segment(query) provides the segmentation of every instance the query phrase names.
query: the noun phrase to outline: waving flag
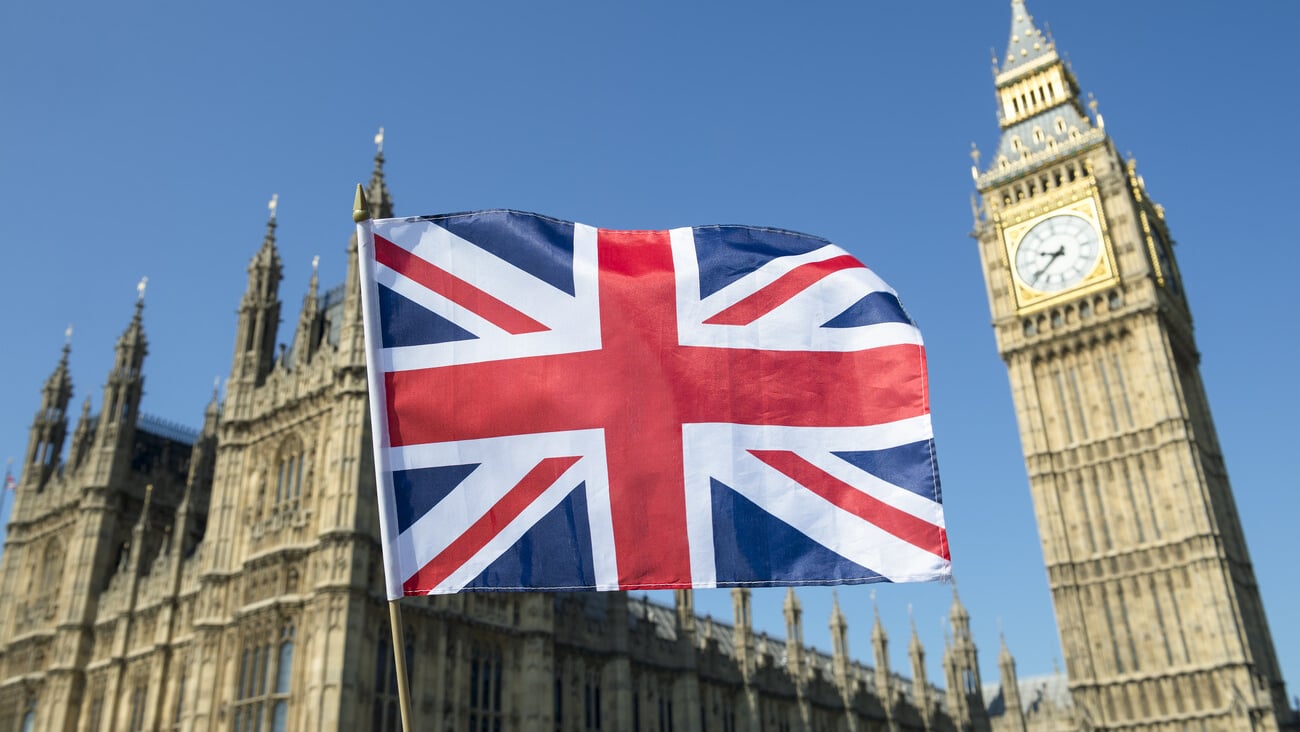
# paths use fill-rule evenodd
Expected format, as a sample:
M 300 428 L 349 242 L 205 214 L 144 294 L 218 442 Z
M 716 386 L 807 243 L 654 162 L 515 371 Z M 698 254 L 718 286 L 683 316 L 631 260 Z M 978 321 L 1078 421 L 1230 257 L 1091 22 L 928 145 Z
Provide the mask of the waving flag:
M 930 422 L 924 350 L 919 332 L 888 285 L 843 250 L 822 239 L 778 230 L 731 226 L 616 232 L 514 211 L 487 212 L 362 222 L 359 241 L 381 525 L 389 597 L 469 590 L 652 589 L 933 580 L 948 575 L 949 557 Z

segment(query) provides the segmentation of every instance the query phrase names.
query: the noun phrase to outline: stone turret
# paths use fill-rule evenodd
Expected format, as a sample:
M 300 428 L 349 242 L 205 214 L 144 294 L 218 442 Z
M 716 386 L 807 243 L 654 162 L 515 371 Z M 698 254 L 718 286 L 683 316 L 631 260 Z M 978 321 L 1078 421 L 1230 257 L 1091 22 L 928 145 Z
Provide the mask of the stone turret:
M 896 728 L 894 704 L 896 695 L 893 687 L 888 654 L 888 639 L 880 617 L 878 606 L 875 601 L 874 591 L 872 595 L 874 620 L 872 634 L 871 634 L 875 665 L 875 680 L 877 692 L 884 707 L 890 730 Z
M 34 418 L 31 428 L 29 446 L 23 469 L 23 477 L 38 490 L 42 490 L 52 474 L 57 470 L 67 430 L 66 410 L 72 394 L 72 386 L 68 368 L 70 345 L 65 343 L 59 361 L 43 387 L 41 405 Z
M 1000 732 L 1026 732 L 1026 726 L 1015 667 L 1015 662 L 1006 644 L 1005 636 L 1002 636 L 998 663 L 999 667 L 1002 697 L 1005 708 L 1003 722 L 1000 726 Z
M 949 710 L 960 729 L 987 732 L 990 728 L 987 712 L 983 702 L 977 652 L 970 629 L 970 616 L 961 602 L 954 582 L 953 601 L 949 617 L 953 634 L 953 642 L 947 653 Z
M 90 483 L 101 486 L 120 483 L 128 467 L 144 384 L 142 365 L 148 350 L 142 322 L 143 303 L 146 280 L 142 279 L 137 289 L 139 294 L 132 319 L 116 343 L 114 364 L 106 380 L 101 412 L 96 426 L 92 449 L 93 471 Z
M 793 587 L 789 587 L 782 607 L 786 625 L 786 651 L 787 669 L 794 678 L 801 678 L 803 674 L 803 652 L 802 609 Z
M 248 266 L 247 288 L 240 303 L 230 387 L 236 391 L 241 402 L 247 389 L 262 384 L 274 365 L 275 351 L 281 304 L 278 295 L 283 266 L 276 244 L 276 208 L 277 198 L 273 198 L 264 241 Z
M 931 707 L 930 690 L 926 674 L 925 659 L 925 652 L 916 629 L 916 625 L 911 606 L 909 605 L 909 614 L 911 626 L 911 637 L 909 645 L 909 656 L 911 664 L 913 683 L 913 694 L 917 708 L 927 729 L 931 727 Z
M 319 301 L 319 275 L 318 271 L 319 257 L 314 257 L 312 263 L 312 270 L 307 293 L 304 297 L 292 348 L 292 367 L 300 368 L 309 363 L 321 341 L 323 322 Z

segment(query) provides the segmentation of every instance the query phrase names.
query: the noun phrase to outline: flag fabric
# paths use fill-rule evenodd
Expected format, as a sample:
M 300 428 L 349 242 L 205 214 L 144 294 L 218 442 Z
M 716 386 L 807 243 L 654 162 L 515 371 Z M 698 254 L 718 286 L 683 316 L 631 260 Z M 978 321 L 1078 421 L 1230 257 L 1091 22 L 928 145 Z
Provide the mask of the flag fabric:
M 950 564 L 930 418 L 925 353 L 920 333 L 890 287 L 847 252 L 820 238 L 774 229 L 721 225 L 658 231 L 612 231 L 512 210 L 362 222 L 358 238 L 381 529 L 389 597 L 475 590 L 618 590 L 922 581 L 948 577 Z
M 3 486 L 5 490 L 16 490 L 17 482 L 12 473 L 12 469 L 7 468 L 5 473 L 4 486 Z

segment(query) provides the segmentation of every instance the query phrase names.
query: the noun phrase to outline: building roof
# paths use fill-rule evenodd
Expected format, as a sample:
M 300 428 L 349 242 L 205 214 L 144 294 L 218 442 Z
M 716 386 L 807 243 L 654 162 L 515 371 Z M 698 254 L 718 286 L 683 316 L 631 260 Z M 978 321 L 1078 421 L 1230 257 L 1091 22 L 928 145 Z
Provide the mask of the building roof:
M 999 76 L 1028 70 L 1057 59 L 1054 43 L 1035 26 L 1023 0 L 1012 0 L 1012 25 L 1006 53 L 999 71 Z

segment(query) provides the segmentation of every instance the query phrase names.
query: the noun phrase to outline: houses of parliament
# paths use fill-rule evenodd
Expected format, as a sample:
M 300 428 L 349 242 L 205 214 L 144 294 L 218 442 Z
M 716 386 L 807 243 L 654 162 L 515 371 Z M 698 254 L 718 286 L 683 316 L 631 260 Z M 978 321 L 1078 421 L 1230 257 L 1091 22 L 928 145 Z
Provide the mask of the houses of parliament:
M 909 642 L 910 677 L 890 668 L 886 630 L 874 619 L 870 665 L 848 657 L 848 621 L 837 602 L 829 619 L 833 652 L 821 653 L 802 643 L 803 613 L 793 589 L 786 596 L 784 641 L 754 631 L 749 590 L 734 590 L 730 624 L 695 614 L 691 591 L 676 591 L 673 607 L 618 593 L 468 593 L 403 601 L 405 648 L 393 648 L 382 581 L 355 238 L 344 284 L 325 290 L 313 276 L 290 333 L 280 334 L 282 273 L 274 214 L 248 268 L 226 394 L 214 393 L 196 432 L 141 413 L 147 343 L 143 296 L 118 340 L 97 414 L 88 397 L 74 415 L 67 346 L 41 391 L 0 564 L 0 732 L 399 730 L 394 653 L 408 660 L 414 729 L 456 731 L 777 732 L 1164 730 L 1275 730 L 1300 728 L 1289 704 L 1199 373 L 1197 349 L 1164 211 L 1148 195 L 1135 165 L 1119 156 L 1099 114 L 1082 102 L 1074 74 L 1019 0 L 1012 0 L 1011 37 L 995 72 L 1001 139 L 995 154 L 973 169 L 977 190 L 974 225 L 999 351 L 1007 365 L 1066 665 L 1064 677 L 1025 683 L 1004 644 L 996 683 L 983 684 L 968 615 L 955 592 L 941 684 L 931 683 L 915 629 Z M 366 192 L 373 217 L 394 215 L 380 150 Z

